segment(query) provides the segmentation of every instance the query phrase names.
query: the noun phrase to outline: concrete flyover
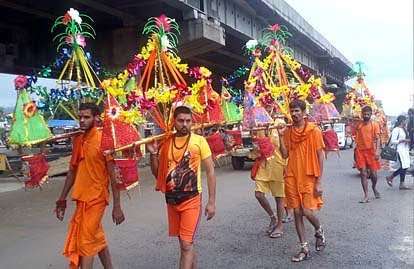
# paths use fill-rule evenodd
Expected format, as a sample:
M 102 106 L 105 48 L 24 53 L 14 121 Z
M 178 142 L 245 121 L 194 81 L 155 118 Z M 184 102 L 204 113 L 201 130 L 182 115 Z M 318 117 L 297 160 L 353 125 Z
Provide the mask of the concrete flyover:
M 49 31 L 53 19 L 62 14 L 71 7 L 78 9 L 94 18 L 98 39 L 91 41 L 90 50 L 103 64 L 111 69 L 116 70 L 124 66 L 145 40 L 140 33 L 147 18 L 162 13 L 175 18 L 180 24 L 182 31 L 179 50 L 182 57 L 191 64 L 200 64 L 211 68 L 217 76 L 229 74 L 237 67 L 246 63 L 247 58 L 242 49 L 247 40 L 259 37 L 262 30 L 269 24 L 277 23 L 286 25 L 293 35 L 288 44 L 294 51 L 296 59 L 323 77 L 323 81 L 328 85 L 337 84 L 330 89 L 337 95 L 337 102 L 341 103 L 345 90 L 344 82 L 351 67 L 351 62 L 292 8 L 283 0 L 129 0 L 70 0 L 66 1 L 0 0 L 0 72 L 23 73 L 36 69 L 54 60 L 55 50 L 51 41 L 52 37 Z

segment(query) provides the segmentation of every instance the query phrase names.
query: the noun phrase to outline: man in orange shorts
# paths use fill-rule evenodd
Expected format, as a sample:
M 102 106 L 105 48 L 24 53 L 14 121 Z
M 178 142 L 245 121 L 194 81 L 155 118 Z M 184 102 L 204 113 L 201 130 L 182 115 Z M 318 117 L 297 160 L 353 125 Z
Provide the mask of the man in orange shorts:
M 315 247 L 316 251 L 322 251 L 325 247 L 325 240 L 324 231 L 320 223 L 319 219 L 314 213 L 323 206 L 321 181 L 323 172 L 324 148 L 322 133 L 316 124 L 310 123 L 304 118 L 306 113 L 306 103 L 301 100 L 293 100 L 289 105 L 291 115 L 293 122 L 292 126 L 288 127 L 283 136 L 281 148 L 284 147 L 288 150 L 286 155 L 282 152 L 283 158 L 288 158 L 288 162 L 285 177 L 285 190 L 287 207 L 294 210 L 295 227 L 299 238 L 300 250 L 297 254 L 292 257 L 292 262 L 300 262 L 308 258 L 310 251 L 305 236 L 304 216 L 311 223 L 315 230 Z
M 117 225 L 123 222 L 125 218 L 120 203 L 120 192 L 117 188 L 114 172 L 114 163 L 112 158 L 105 157 L 100 150 L 102 131 L 95 126 L 99 118 L 99 109 L 94 103 L 82 103 L 79 108 L 79 120 L 80 128 L 84 133 L 74 137 L 72 156 L 70 163 L 70 168 L 63 189 L 59 198 L 56 203 L 56 215 L 58 219 L 62 221 L 64 217 L 66 206 L 66 197 L 73 186 L 72 198 L 76 203 L 76 210 L 70 223 L 63 253 L 69 260 L 69 267 L 72 269 L 78 268 L 89 269 L 93 268 L 93 264 L 94 256 L 98 255 L 102 264 L 105 269 L 112 269 L 113 267 L 110 254 L 101 222 L 104 214 L 105 209 L 109 203 L 109 192 L 108 188 L 111 184 L 113 196 L 113 206 L 112 217 L 115 224 Z
M 205 213 L 208 221 L 215 216 L 215 201 L 216 179 L 214 172 L 214 165 L 209 146 L 205 138 L 191 132 L 192 116 L 190 108 L 183 106 L 179 106 L 174 111 L 174 125 L 176 132 L 175 134 L 163 141 L 159 149 L 155 143 L 148 145 L 148 149 L 151 155 L 151 168 L 152 172 L 157 179 L 157 189 L 165 193 L 167 208 L 169 227 L 169 235 L 178 237 L 181 251 L 180 262 L 180 269 L 187 269 L 196 268 L 196 257 L 194 247 L 194 240 L 201 215 L 202 200 L 201 197 L 201 164 L 202 162 L 206 170 L 208 191 L 209 195 L 208 202 L 205 209 Z
M 372 113 L 372 109 L 369 105 L 362 108 L 362 117 L 363 121 L 358 124 L 355 129 L 355 142 L 356 140 L 355 157 L 356 166 L 360 171 L 361 183 L 363 188 L 364 196 L 360 203 L 369 203 L 368 192 L 368 178 L 371 179 L 373 191 L 376 199 L 380 198 L 380 193 L 376 190 L 377 178 L 377 171 L 381 168 L 379 154 L 378 154 L 380 147 L 380 130 L 379 125 L 371 120 Z

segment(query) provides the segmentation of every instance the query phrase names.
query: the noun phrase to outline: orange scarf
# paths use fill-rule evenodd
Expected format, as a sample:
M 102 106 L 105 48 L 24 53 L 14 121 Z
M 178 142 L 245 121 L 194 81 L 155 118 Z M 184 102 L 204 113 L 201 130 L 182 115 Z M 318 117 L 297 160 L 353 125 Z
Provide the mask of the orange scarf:
M 297 130 L 293 126 L 289 128 L 289 132 L 288 133 L 290 142 L 288 148 L 289 152 L 291 152 L 302 143 L 306 143 L 305 148 L 306 170 L 306 174 L 314 176 L 318 178 L 321 174 L 319 163 L 319 160 L 317 152 L 317 141 L 314 141 L 319 138 L 317 136 L 316 138 L 314 129 L 319 127 L 315 124 L 306 122 L 304 128 Z

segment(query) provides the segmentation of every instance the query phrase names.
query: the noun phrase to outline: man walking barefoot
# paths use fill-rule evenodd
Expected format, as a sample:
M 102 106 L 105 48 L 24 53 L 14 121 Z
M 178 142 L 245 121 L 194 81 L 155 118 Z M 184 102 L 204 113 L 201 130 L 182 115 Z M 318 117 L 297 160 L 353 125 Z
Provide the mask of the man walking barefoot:
M 380 132 L 379 125 L 371 120 L 372 112 L 372 108 L 368 106 L 362 107 L 362 117 L 363 121 L 358 124 L 355 129 L 355 143 L 356 141 L 355 155 L 356 167 L 360 170 L 361 184 L 364 192 L 364 196 L 360 203 L 369 203 L 368 192 L 368 178 L 371 179 L 372 185 L 372 189 L 376 199 L 380 198 L 380 193 L 376 190 L 377 178 L 377 172 L 381 166 L 379 161 L 380 141 Z

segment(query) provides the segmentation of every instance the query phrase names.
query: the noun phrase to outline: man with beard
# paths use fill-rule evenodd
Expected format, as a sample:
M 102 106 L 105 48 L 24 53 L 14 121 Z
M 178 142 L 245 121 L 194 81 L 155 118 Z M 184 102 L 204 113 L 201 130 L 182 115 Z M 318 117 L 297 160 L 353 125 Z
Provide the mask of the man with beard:
M 380 139 L 380 130 L 379 125 L 371 120 L 372 112 L 372 108 L 369 106 L 364 106 L 361 111 L 363 120 L 355 127 L 355 140 L 356 144 L 355 153 L 355 157 L 356 167 L 359 169 L 364 196 L 360 203 L 369 203 L 368 192 L 368 178 L 370 178 L 372 183 L 372 189 L 376 199 L 380 198 L 380 193 L 376 190 L 377 178 L 377 172 L 381 166 L 379 161 Z
M 215 216 L 215 201 L 216 179 L 214 172 L 214 165 L 209 146 L 205 138 L 191 132 L 192 116 L 190 108 L 183 106 L 178 106 L 174 111 L 173 120 L 176 133 L 163 141 L 159 148 L 155 143 L 147 145 L 150 153 L 151 168 L 152 172 L 157 179 L 156 188 L 164 193 L 166 198 L 169 227 L 169 235 L 178 237 L 181 252 L 179 269 L 185 269 L 196 268 L 196 256 L 194 246 L 194 239 L 201 214 L 201 162 L 206 169 L 208 192 L 209 196 L 205 211 L 208 221 Z
M 288 162 L 285 177 L 285 191 L 287 203 L 287 207 L 294 210 L 294 217 L 296 230 L 299 238 L 299 243 L 300 251 L 291 258 L 292 262 L 300 262 L 308 259 L 310 252 L 305 236 L 304 216 L 311 223 L 315 230 L 315 247 L 316 251 L 322 251 L 325 247 L 325 239 L 324 232 L 319 220 L 314 212 L 323 206 L 321 181 L 322 179 L 324 155 L 324 146 L 322 133 L 316 124 L 308 122 L 305 118 L 306 103 L 301 100 L 293 100 L 289 106 L 291 115 L 293 122 L 292 126 L 288 127 L 284 134 L 279 134 L 285 139 L 281 139 L 282 147 L 287 148 L 287 154 L 281 157 L 288 158 Z
M 80 128 L 84 133 L 75 137 L 73 143 L 73 149 L 70 167 L 63 189 L 59 198 L 56 203 L 56 216 L 61 222 L 64 217 L 66 206 L 66 197 L 73 186 L 72 198 L 76 203 L 76 210 L 70 223 L 63 254 L 69 259 L 70 264 L 70 268 L 82 268 L 89 269 L 93 267 L 94 256 L 98 254 L 100 261 L 105 269 L 109 269 L 113 268 L 109 251 L 101 222 L 105 209 L 109 202 L 109 194 L 108 187 L 111 182 L 113 197 L 113 207 L 112 216 L 113 220 L 116 225 L 120 224 L 125 220 L 120 201 L 120 193 L 116 186 L 115 178 L 113 173 L 114 169 L 114 163 L 112 159 L 104 157 L 100 149 L 102 133 L 96 126 L 99 118 L 99 109 L 94 103 L 82 103 L 79 108 L 79 120 Z

